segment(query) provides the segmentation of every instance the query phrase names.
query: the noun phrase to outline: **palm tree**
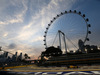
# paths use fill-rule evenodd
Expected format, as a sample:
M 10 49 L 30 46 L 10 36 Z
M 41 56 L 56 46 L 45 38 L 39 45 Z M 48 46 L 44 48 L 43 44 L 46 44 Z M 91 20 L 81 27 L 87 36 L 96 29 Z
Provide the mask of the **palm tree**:
M 28 58 L 28 54 L 25 53 L 24 56 L 26 60 Z
M 24 59 L 30 59 L 30 56 L 29 58 L 28 54 L 25 53 L 24 57 L 26 58 Z

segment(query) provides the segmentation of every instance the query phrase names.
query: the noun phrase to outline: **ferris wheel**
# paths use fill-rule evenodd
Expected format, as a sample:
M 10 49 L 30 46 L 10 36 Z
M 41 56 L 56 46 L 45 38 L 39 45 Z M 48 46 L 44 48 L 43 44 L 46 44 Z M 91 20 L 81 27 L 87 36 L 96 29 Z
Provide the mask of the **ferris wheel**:
M 64 12 L 62 12 L 52 19 L 48 25 L 45 31 L 45 34 L 44 34 L 44 40 L 43 41 L 44 41 L 44 45 L 46 50 L 48 47 L 50 47 L 50 46 L 59 46 L 58 42 L 59 43 L 59 37 L 57 37 L 58 36 L 59 31 L 61 31 L 62 33 L 64 33 L 64 36 L 65 36 L 65 41 L 67 46 L 67 49 L 69 49 L 69 50 L 78 50 L 80 48 L 78 47 L 78 42 L 80 38 L 83 42 L 85 44 L 86 41 L 89 41 L 88 34 L 91 34 L 91 31 L 89 29 L 92 26 L 88 22 L 89 22 L 89 19 L 88 18 L 86 18 L 85 14 L 81 14 L 81 12 L 80 11 L 78 12 L 75 9 L 74 11 L 70 10 L 69 11 L 64 11 Z M 64 44 L 61 42 L 62 38 L 60 38 L 61 39 L 60 41 L 61 43 L 60 44 Z M 64 46 L 62 45 L 62 50 L 64 49 Z M 59 35 L 61 37 L 62 35 Z M 58 40 L 57 39 L 58 39 Z

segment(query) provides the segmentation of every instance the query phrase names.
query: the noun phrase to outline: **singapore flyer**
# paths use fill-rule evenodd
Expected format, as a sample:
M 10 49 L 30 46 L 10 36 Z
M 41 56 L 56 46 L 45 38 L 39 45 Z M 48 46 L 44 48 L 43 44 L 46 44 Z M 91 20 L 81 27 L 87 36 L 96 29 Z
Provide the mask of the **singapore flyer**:
M 92 26 L 88 23 L 89 21 L 89 19 L 85 16 L 87 15 L 83 14 L 79 11 L 79 12 L 75 10 L 74 11 L 70 10 L 68 11 L 66 11 L 62 12 L 54 17 L 50 22 L 47 27 L 45 31 L 44 38 L 44 44 L 46 49 L 51 46 L 58 47 L 56 46 L 60 46 L 61 50 L 63 50 L 63 52 L 65 52 L 67 48 L 67 51 L 75 51 L 79 49 L 78 43 L 80 39 L 83 43 L 84 45 L 86 41 L 90 41 L 89 40 L 88 34 L 91 34 L 91 31 L 88 29 Z

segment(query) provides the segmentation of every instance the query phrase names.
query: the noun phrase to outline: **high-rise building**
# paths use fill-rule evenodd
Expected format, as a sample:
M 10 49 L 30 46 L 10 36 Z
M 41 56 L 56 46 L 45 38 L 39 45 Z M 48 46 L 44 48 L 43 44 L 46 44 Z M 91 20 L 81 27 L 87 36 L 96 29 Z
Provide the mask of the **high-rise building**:
M 21 55 L 19 55 L 21 60 L 22 60 L 22 53 L 19 54 Z
M 12 57 L 12 61 L 16 61 L 16 58 L 14 54 Z
M 15 56 L 17 56 L 17 52 L 16 51 Z
M 17 60 L 17 53 L 16 51 L 15 56 L 16 62 Z
M 3 57 L 7 57 L 6 58 L 8 57 L 8 52 L 4 52 Z
M 20 53 L 20 56 L 19 54 L 18 59 L 19 61 L 22 60 L 22 53 Z

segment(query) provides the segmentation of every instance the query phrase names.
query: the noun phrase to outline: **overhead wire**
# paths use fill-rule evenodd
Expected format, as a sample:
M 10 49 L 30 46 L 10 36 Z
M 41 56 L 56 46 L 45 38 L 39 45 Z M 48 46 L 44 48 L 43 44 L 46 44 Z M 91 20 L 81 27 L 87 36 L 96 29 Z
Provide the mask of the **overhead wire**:
M 58 33 L 58 31 L 53 41 L 52 46 L 53 46 L 57 37 Z

